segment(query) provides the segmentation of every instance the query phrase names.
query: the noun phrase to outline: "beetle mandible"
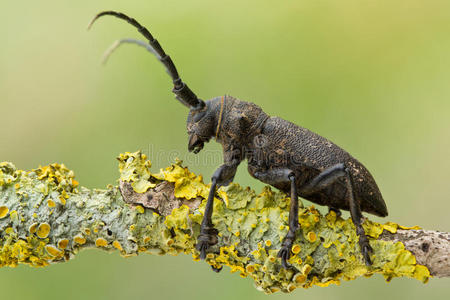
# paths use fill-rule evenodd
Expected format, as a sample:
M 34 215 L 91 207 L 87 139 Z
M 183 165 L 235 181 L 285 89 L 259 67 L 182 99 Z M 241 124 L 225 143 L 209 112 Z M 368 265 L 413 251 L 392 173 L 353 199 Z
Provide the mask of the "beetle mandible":
M 182 81 L 173 62 L 150 32 L 135 20 L 122 13 L 113 11 L 104 11 L 95 16 L 88 28 L 99 18 L 105 15 L 111 15 L 126 21 L 133 26 L 147 39 L 149 43 L 133 39 L 124 39 L 119 41 L 108 51 L 108 55 L 122 43 L 132 43 L 142 46 L 155 55 L 165 67 L 174 84 L 173 92 L 179 101 L 190 109 L 187 120 L 187 131 L 189 135 L 188 150 L 197 154 L 212 137 L 223 146 L 224 163 L 214 172 L 196 247 L 200 254 L 201 259 L 205 259 L 208 248 L 218 242 L 217 231 L 212 223 L 213 201 L 217 187 L 228 185 L 234 179 L 238 165 L 246 158 L 248 162 L 248 171 L 251 176 L 284 192 L 290 193 L 289 230 L 278 253 L 284 268 L 290 267 L 287 262 L 291 254 L 291 249 L 299 225 L 298 218 L 298 196 L 318 204 L 327 206 L 339 215 L 340 209 L 349 210 L 359 238 L 359 245 L 366 264 L 371 265 L 370 253 L 373 252 L 362 226 L 363 218 L 362 211 L 382 217 L 388 216 L 387 208 L 375 180 L 366 168 L 347 152 L 328 140 L 304 128 L 277 117 L 268 116 L 258 105 L 242 101 L 230 96 L 223 96 L 204 101 L 198 98 L 194 92 Z

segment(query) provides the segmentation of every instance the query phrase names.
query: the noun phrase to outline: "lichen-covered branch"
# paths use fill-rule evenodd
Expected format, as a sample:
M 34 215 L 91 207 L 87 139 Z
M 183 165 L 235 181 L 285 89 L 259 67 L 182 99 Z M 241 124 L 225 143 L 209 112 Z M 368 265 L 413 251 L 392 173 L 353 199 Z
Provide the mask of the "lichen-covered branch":
M 446 233 L 442 232 L 425 230 L 408 230 L 400 229 L 393 233 L 389 231 L 384 231 L 379 239 L 387 241 L 397 242 L 401 242 L 407 250 L 411 252 L 416 258 L 417 265 L 418 264 L 426 266 L 429 270 L 431 275 L 437 277 L 450 277 L 450 233 Z
M 20 263 L 38 266 L 67 261 L 81 249 L 94 248 L 110 251 L 119 251 L 124 256 L 136 255 L 141 252 L 156 254 L 170 254 L 187 253 L 198 261 L 198 253 L 195 248 L 209 187 L 203 183 L 201 176 L 196 176 L 178 162 L 157 174 L 150 173 L 150 163 L 142 153 L 123 153 L 118 158 L 121 175 L 119 186 L 109 186 L 104 190 L 79 188 L 73 173 L 63 165 L 54 164 L 29 171 L 18 170 L 10 163 L 0 163 L 0 266 L 15 266 Z M 312 206 L 299 210 L 300 231 L 292 249 L 293 255 L 289 261 L 293 268 L 288 270 L 281 267 L 277 253 L 287 229 L 289 197 L 266 188 L 259 194 L 235 184 L 219 190 L 214 206 L 213 222 L 219 231 L 219 243 L 213 246 L 205 261 L 216 268 L 226 265 L 243 277 L 249 276 L 254 279 L 256 287 L 268 293 L 279 291 L 289 292 L 299 287 L 323 286 L 377 273 L 382 274 L 387 280 L 401 276 L 408 276 L 426 282 L 431 275 L 441 277 L 450 275 L 450 234 L 406 228 L 391 222 L 380 224 L 366 220 L 364 227 L 374 251 L 372 256 L 373 266 L 366 266 L 361 256 L 353 222 L 339 217 L 333 212 L 323 215 Z

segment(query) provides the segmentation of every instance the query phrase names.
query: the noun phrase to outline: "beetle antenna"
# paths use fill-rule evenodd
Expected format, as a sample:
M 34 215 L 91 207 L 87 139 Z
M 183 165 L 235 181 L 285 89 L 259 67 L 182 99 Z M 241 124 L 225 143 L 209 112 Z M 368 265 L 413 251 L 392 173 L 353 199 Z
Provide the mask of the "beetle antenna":
M 120 40 L 111 46 L 105 54 L 106 60 L 114 50 L 123 43 L 134 43 L 144 47 L 155 55 L 158 59 L 165 67 L 173 82 L 174 86 L 172 90 L 178 100 L 183 104 L 191 108 L 200 109 L 204 107 L 205 103 L 195 95 L 195 93 L 182 81 L 174 64 L 170 57 L 164 51 L 159 43 L 144 26 L 140 25 L 136 20 L 122 13 L 114 11 L 104 11 L 97 14 L 88 25 L 88 31 L 99 17 L 110 15 L 126 21 L 133 26 L 148 40 L 149 44 L 144 46 L 143 42 L 136 40 L 128 39 Z
M 134 39 L 122 39 L 114 42 L 105 52 L 102 58 L 102 64 L 106 64 L 109 58 L 116 49 L 121 45 L 125 43 L 129 43 L 136 44 L 144 48 L 153 54 L 157 57 L 158 57 L 158 55 L 152 47 L 147 43 L 143 41 Z

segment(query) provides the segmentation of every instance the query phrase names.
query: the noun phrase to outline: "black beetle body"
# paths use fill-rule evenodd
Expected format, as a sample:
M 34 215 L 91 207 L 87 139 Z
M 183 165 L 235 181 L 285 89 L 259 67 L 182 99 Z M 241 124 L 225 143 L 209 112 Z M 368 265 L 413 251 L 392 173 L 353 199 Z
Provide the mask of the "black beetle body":
M 260 178 L 256 174 L 275 168 L 290 168 L 294 171 L 296 178 L 296 184 L 299 189 L 323 171 L 338 164 L 343 163 L 348 169 L 354 183 L 354 192 L 361 210 L 382 217 L 387 216 L 387 209 L 380 192 L 373 178 L 369 172 L 363 165 L 344 150 L 325 138 L 307 129 L 277 117 L 270 117 L 259 107 L 252 103 L 241 101 L 230 96 L 216 97 L 206 102 L 206 108 L 215 116 L 211 118 L 212 123 L 207 125 L 188 119 L 188 132 L 193 140 L 195 133 L 196 127 L 209 128 L 206 132 L 214 133 L 217 142 L 221 143 L 224 149 L 224 157 L 228 156 L 230 151 L 236 154 L 243 153 L 242 158 L 248 159 L 248 170 L 250 175 L 287 193 L 290 193 L 290 185 L 284 182 L 276 183 Z M 344 179 L 340 179 L 319 193 L 308 195 L 298 194 L 306 199 L 318 204 L 338 209 L 349 210 Z M 220 108 L 220 102 L 223 97 L 225 105 L 222 114 L 222 123 L 216 137 L 214 131 L 218 126 Z M 190 151 L 196 150 L 190 145 Z M 207 140 L 214 136 L 210 135 Z M 194 110 L 192 114 L 198 113 Z
M 249 174 L 253 177 L 291 195 L 289 219 L 289 229 L 278 255 L 281 259 L 283 267 L 288 268 L 287 261 L 291 254 L 291 250 L 298 226 L 298 195 L 320 205 L 325 205 L 340 215 L 340 209 L 349 210 L 358 235 L 362 254 L 367 265 L 371 264 L 370 255 L 372 249 L 362 227 L 363 218 L 361 210 L 384 218 L 388 213 L 385 203 L 375 181 L 367 169 L 347 152 L 328 140 L 304 128 L 277 117 L 270 117 L 257 105 L 228 96 L 217 97 L 205 102 L 197 97 L 180 78 L 173 62 L 149 32 L 135 20 L 119 12 L 108 11 L 97 14 L 90 25 L 98 18 L 104 15 L 112 15 L 125 20 L 139 30 L 148 40 L 148 44 L 134 39 L 125 39 L 116 43 L 108 55 L 118 46 L 123 43 L 133 43 L 144 47 L 155 55 L 165 66 L 174 83 L 173 91 L 179 101 L 190 108 L 187 123 L 189 138 L 188 149 L 197 154 L 212 137 L 223 146 L 224 163 L 214 173 L 197 244 L 201 259 L 205 258 L 208 248 L 217 243 L 217 231 L 214 227 L 211 220 L 214 195 L 218 186 L 227 185 L 233 180 L 239 163 L 247 158 Z

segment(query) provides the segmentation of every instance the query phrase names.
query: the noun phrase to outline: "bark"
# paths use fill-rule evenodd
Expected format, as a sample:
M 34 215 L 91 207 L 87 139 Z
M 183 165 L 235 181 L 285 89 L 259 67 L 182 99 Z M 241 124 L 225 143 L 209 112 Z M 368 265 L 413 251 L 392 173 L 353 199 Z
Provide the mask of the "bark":
M 414 255 L 418 264 L 426 266 L 429 270 L 431 275 L 437 277 L 450 277 L 450 233 L 426 230 L 399 230 L 395 233 L 385 232 L 380 236 L 381 240 L 397 242 L 400 242 L 404 244 L 406 249 Z
M 82 249 L 95 248 L 107 251 L 119 251 L 124 257 L 142 253 L 175 255 L 185 252 L 198 261 L 198 253 L 195 248 L 209 187 L 202 182 L 201 176 L 197 176 L 177 163 L 156 174 L 150 173 L 150 163 L 140 152 L 119 155 L 120 186 L 109 186 L 104 190 L 79 188 L 73 173 L 63 165 L 54 164 L 26 172 L 17 169 L 10 163 L 0 163 L 0 266 L 15 266 L 20 263 L 38 266 L 67 261 Z M 220 268 L 225 265 L 242 276 L 254 278 L 256 288 L 268 293 L 279 291 L 289 292 L 299 287 L 307 288 L 316 285 L 323 286 L 377 273 L 381 273 L 387 280 L 403 276 L 415 278 L 426 282 L 430 276 L 450 277 L 450 234 L 446 233 L 407 228 L 391 222 L 380 224 L 366 220 L 364 227 L 374 251 L 372 256 L 373 266 L 366 266 L 359 251 L 358 238 L 351 220 L 338 217 L 333 211 L 323 216 L 312 206 L 299 210 L 300 231 L 292 249 L 291 269 L 283 269 L 277 256 L 282 240 L 287 232 L 289 198 L 284 194 L 275 192 L 267 187 L 259 194 L 235 184 L 219 189 L 214 208 L 213 222 L 219 231 L 219 242 L 210 249 L 206 262 L 215 268 Z

